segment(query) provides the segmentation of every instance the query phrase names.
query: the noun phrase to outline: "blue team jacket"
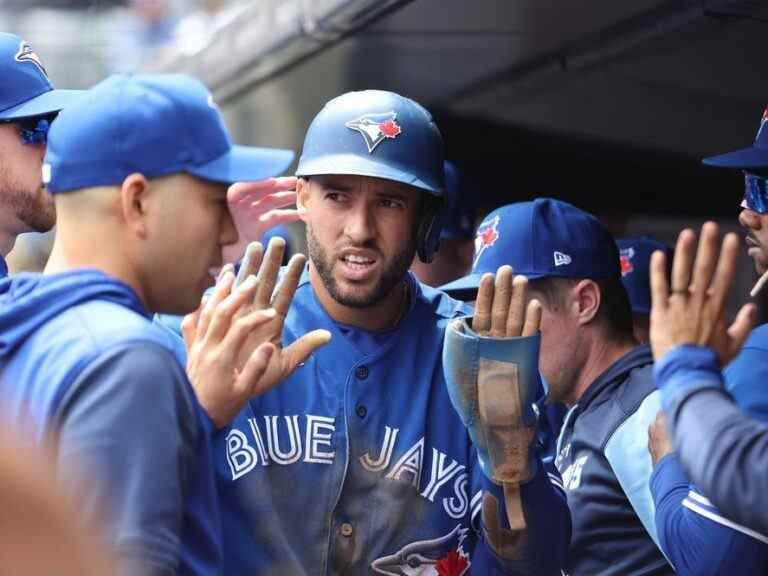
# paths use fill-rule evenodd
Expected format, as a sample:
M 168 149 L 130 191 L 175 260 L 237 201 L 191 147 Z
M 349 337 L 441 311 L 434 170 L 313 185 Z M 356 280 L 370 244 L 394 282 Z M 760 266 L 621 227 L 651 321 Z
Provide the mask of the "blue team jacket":
M 723 515 L 698 488 L 690 483 L 676 454 L 672 453 L 660 461 L 654 471 L 651 482 L 656 509 L 656 520 L 660 544 L 680 575 L 702 576 L 739 574 L 744 575 L 763 574 L 768 566 L 768 537 L 744 526 Z M 725 388 L 739 407 L 764 425 L 768 422 L 768 324 L 753 330 L 736 359 L 731 362 L 723 372 Z
M 36 443 L 54 433 L 59 455 L 59 481 L 70 487 L 71 479 L 82 492 L 82 475 L 89 475 L 83 515 L 110 513 L 110 535 L 104 539 L 119 552 L 119 556 L 183 574 L 212 575 L 220 573 L 221 554 L 219 517 L 213 476 L 210 472 L 211 453 L 204 417 L 174 351 L 175 341 L 155 325 L 130 287 L 96 270 L 83 270 L 48 276 L 21 274 L 0 281 L 0 410 L 9 422 L 32 424 Z M 152 402 L 191 420 L 183 423 L 188 444 L 175 451 L 155 451 L 148 443 L 159 444 L 181 433 L 177 429 L 162 431 L 167 412 L 143 411 L 130 387 L 149 393 L 142 401 L 150 403 L 154 392 L 172 400 Z M 171 363 L 177 380 L 147 381 L 157 374 L 150 372 L 144 381 L 135 379 L 137 374 L 144 375 L 143 366 L 120 363 L 121 350 L 134 349 L 133 359 Z M 182 454 L 189 455 L 183 471 L 176 462 L 156 462 L 153 454 Z M 69 414 L 79 414 L 76 423 L 69 424 Z M 126 423 L 125 407 L 135 411 Z M 158 494 L 168 495 L 172 496 L 166 501 L 156 499 Z M 146 437 L 151 423 L 155 432 Z M 107 394 L 97 388 L 108 387 Z
M 286 345 L 313 329 L 324 328 L 332 333 L 331 343 L 316 352 L 280 386 L 251 401 L 228 428 L 221 430 L 214 439 L 214 453 L 222 510 L 226 575 L 419 574 L 558 574 L 567 546 L 570 525 L 564 500 L 543 472 L 523 488 L 523 496 L 531 529 L 528 565 L 501 562 L 483 541 L 479 524 L 483 488 L 501 499 L 501 492 L 483 477 L 466 429 L 452 407 L 445 384 L 441 358 L 445 326 L 451 318 L 468 313 L 463 305 L 442 293 L 422 286 L 409 274 L 411 307 L 395 330 L 375 334 L 335 323 L 324 311 L 304 273 L 285 324 L 283 341 Z
M 574 526 L 572 542 L 566 572 L 572 575 L 584 575 L 673 574 L 672 570 L 656 543 L 654 508 L 649 485 L 652 467 L 648 446 L 648 426 L 654 419 L 660 407 L 660 400 L 652 376 L 653 359 L 648 346 L 638 346 L 618 360 L 593 382 L 566 416 L 558 443 L 557 466 L 562 475 Z

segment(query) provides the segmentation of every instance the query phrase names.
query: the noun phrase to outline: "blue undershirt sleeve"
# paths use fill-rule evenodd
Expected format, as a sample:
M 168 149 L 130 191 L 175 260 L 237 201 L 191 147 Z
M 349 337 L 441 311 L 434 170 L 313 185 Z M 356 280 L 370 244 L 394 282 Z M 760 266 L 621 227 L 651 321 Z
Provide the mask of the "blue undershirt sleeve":
M 88 521 L 106 520 L 108 543 L 125 565 L 124 572 L 147 574 L 175 574 L 179 564 L 186 479 L 193 463 L 193 450 L 200 432 L 195 411 L 194 397 L 183 370 L 170 352 L 155 344 L 137 343 L 102 354 L 82 372 L 63 398 L 57 419 L 60 423 L 58 453 L 60 476 L 64 486 L 81 497 L 84 516 Z

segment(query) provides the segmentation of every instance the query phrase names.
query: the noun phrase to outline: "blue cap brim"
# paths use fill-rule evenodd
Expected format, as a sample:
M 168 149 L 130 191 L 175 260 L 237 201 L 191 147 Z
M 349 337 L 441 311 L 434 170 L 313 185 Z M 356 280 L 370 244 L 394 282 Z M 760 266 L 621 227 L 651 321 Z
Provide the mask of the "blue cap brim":
M 12 120 L 45 115 L 58 112 L 76 101 L 87 92 L 78 90 L 50 90 L 13 107 L 0 112 L 0 120 Z
M 477 290 L 482 276 L 481 274 L 470 274 L 441 286 L 438 289 L 453 297 L 461 300 L 466 299 L 466 296 Z
M 761 168 L 768 167 L 768 149 L 752 147 L 702 159 L 704 164 L 712 166 L 738 169 Z
M 297 171 L 296 176 L 313 176 L 329 174 L 342 175 L 353 175 L 375 177 L 398 182 L 419 188 L 437 195 L 442 195 L 442 190 L 416 177 L 410 173 L 396 169 L 385 163 L 372 158 L 363 158 L 357 155 L 349 154 L 338 154 L 332 155 L 320 156 L 313 160 L 304 160 L 300 163 L 301 169 Z
M 185 171 L 203 179 L 226 184 L 231 184 L 237 182 L 256 181 L 278 176 L 284 173 L 293 161 L 295 154 L 292 150 L 271 148 L 262 148 L 241 146 L 235 145 L 225 154 L 207 163 L 194 167 L 186 168 Z
M 441 286 L 438 289 L 459 300 L 469 300 L 468 296 L 473 296 L 479 287 L 480 281 L 483 275 L 488 272 L 481 273 L 473 273 Z M 515 275 L 520 274 L 531 280 L 535 280 L 547 277 L 547 274 L 527 274 L 523 272 L 515 272 Z

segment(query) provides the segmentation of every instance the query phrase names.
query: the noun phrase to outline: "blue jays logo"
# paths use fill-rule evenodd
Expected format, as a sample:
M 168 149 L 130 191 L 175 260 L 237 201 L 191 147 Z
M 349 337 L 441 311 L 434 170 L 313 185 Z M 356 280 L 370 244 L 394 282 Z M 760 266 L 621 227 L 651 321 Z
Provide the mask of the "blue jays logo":
M 477 230 L 475 240 L 475 255 L 473 265 L 476 265 L 480 257 L 486 249 L 492 246 L 498 239 L 500 235 L 498 230 L 498 226 L 500 222 L 500 217 L 497 215 L 489 221 L 485 221 L 480 224 Z
M 621 249 L 620 252 L 620 268 L 622 277 L 634 271 L 634 265 L 632 261 L 634 257 L 635 253 L 634 248 L 630 247 L 629 248 Z
M 366 143 L 369 153 L 372 153 L 377 146 L 385 139 L 394 139 L 403 132 L 401 127 L 396 121 L 396 113 L 392 111 L 385 113 L 367 114 L 357 119 L 346 122 L 345 126 L 360 133 L 363 137 Z
M 23 41 L 20 44 L 19 49 L 15 56 L 15 60 L 19 62 L 30 62 L 36 66 L 47 78 L 47 73 L 38 55 L 27 42 Z
M 431 540 L 418 541 L 406 545 L 394 554 L 377 559 L 371 565 L 374 574 L 385 576 L 461 576 L 467 573 L 471 563 L 467 555 L 462 548 L 462 542 L 466 537 L 468 530 L 457 525 L 455 529 L 445 536 Z

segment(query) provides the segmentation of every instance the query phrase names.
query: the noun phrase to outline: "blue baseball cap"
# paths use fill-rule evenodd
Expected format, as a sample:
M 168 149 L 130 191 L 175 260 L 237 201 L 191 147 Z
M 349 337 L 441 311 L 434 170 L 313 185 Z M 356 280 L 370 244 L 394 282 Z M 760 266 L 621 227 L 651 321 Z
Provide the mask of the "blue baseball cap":
M 673 251 L 669 245 L 650 236 L 643 236 L 639 237 L 617 239 L 620 258 L 620 267 L 622 280 L 628 295 L 633 313 L 640 314 L 650 314 L 651 306 L 650 283 L 650 260 L 653 252 L 660 250 L 666 253 L 668 270 L 671 270 Z
M 55 90 L 39 57 L 27 42 L 14 34 L 0 33 L 0 102 L 0 121 L 8 121 L 56 113 L 82 96 L 83 91 L 67 90 Z
M 495 273 L 503 265 L 512 265 L 515 274 L 521 274 L 532 280 L 548 277 L 581 278 L 597 279 L 620 276 L 618 250 L 614 240 L 607 228 L 594 216 L 566 202 L 549 198 L 538 198 L 532 201 L 506 205 L 490 213 L 478 227 L 475 240 L 475 254 L 471 274 L 439 288 L 455 297 L 464 298 L 476 291 L 484 273 Z
M 253 181 L 275 176 L 285 172 L 295 155 L 291 150 L 246 147 L 233 145 L 220 113 L 210 93 L 202 83 L 189 76 L 173 74 L 146 74 L 142 75 L 115 75 L 96 85 L 74 104 L 61 112 L 51 128 L 43 168 L 43 178 L 51 194 L 90 187 L 120 184 L 131 173 L 140 173 L 149 178 L 182 172 L 210 181 L 228 184 L 240 181 Z
M 705 164 L 713 166 L 747 170 L 749 169 L 764 168 L 768 167 L 768 128 L 765 128 L 768 117 L 768 108 L 766 108 L 762 116 L 759 128 L 752 146 L 723 154 L 706 158 L 702 161 Z
M 461 186 L 461 178 L 457 168 L 451 161 L 444 161 L 445 181 L 445 206 L 441 215 L 443 222 L 441 233 L 441 239 L 459 238 L 470 239 L 474 238 L 475 210 L 473 198 L 467 195 Z

